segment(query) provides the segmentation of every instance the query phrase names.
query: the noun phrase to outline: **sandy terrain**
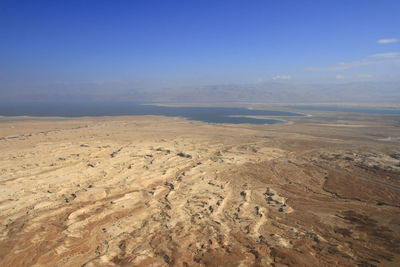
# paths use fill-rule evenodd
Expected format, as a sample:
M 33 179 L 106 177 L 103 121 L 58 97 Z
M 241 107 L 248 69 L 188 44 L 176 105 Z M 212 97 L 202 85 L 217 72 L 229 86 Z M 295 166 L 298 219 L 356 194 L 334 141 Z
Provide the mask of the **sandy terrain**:
M 325 112 L 314 112 L 310 118 L 293 118 L 291 124 L 275 125 L 214 125 L 175 118 L 155 117 L 125 117 L 68 119 L 0 118 L 0 266 L 280 266 L 400 266 L 400 125 L 398 116 L 377 116 L 343 115 Z

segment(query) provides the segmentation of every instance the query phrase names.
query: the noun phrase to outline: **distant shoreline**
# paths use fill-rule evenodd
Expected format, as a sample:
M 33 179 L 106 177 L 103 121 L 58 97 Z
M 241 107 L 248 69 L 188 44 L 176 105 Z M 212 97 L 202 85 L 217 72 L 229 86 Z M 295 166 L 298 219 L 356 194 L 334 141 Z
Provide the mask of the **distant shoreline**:
M 273 124 L 282 123 L 281 120 L 274 119 L 268 117 L 305 117 L 305 114 L 298 113 L 273 109 L 251 109 L 244 107 L 184 107 L 164 106 L 148 104 L 133 104 L 127 103 L 115 104 L 108 103 L 101 105 L 90 104 L 86 105 L 81 103 L 77 105 L 69 104 L 60 105 L 52 104 L 45 105 L 35 104 L 4 107 L 0 108 L 0 113 L 2 116 L 17 117 L 46 117 L 77 118 L 104 117 L 129 116 L 157 116 L 176 117 L 194 121 L 200 121 L 208 123 L 248 124 Z M 263 116 L 263 118 L 257 117 L 250 116 Z

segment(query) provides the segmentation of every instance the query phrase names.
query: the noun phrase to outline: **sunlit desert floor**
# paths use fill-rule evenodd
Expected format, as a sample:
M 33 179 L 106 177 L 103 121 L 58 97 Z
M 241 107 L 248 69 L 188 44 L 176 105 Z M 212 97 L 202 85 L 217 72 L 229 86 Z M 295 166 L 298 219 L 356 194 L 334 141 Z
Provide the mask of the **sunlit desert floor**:
M 60 118 L 0 118 L 0 266 L 280 266 L 400 266 L 400 116 L 367 116 L 317 112 L 307 118 L 293 118 L 292 123 L 279 125 L 215 125 L 176 118 L 150 116 L 66 119 Z

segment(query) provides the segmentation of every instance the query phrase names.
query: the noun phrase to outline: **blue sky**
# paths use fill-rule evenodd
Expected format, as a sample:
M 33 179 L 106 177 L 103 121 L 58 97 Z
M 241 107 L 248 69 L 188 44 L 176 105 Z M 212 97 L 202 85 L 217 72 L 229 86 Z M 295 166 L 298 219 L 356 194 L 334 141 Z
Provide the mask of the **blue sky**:
M 15 88 L 33 83 L 39 89 L 53 83 L 99 83 L 119 81 L 150 86 L 197 84 L 265 82 L 271 81 L 296 82 L 385 81 L 400 79 L 400 71 L 400 1 L 375 0 L 293 1 L 286 0 L 266 1 L 199 1 L 117 1 L 39 1 L 0 0 L 0 89 L 11 85 Z

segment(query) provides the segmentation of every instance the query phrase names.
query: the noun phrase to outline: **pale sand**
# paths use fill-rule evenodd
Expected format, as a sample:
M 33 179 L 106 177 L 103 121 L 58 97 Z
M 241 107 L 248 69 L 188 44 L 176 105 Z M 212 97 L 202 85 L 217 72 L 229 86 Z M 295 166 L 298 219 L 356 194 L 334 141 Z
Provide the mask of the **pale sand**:
M 336 133 L 327 128 L 304 124 L 255 126 L 245 125 L 213 125 L 174 118 L 146 116 L 141 117 L 88 118 L 78 119 L 18 119 L 2 118 L 0 122 L 0 266 L 7 266 L 226 266 L 352 266 L 364 263 L 389 265 L 399 263 L 400 203 L 400 161 L 389 155 L 400 148 L 397 143 L 372 143 L 362 137 L 372 132 L 379 134 L 382 130 L 382 124 L 362 123 L 368 128 L 344 127 L 342 123 Z M 385 125 L 394 135 L 398 131 L 389 124 Z M 360 136 L 359 141 L 354 141 L 353 136 Z

